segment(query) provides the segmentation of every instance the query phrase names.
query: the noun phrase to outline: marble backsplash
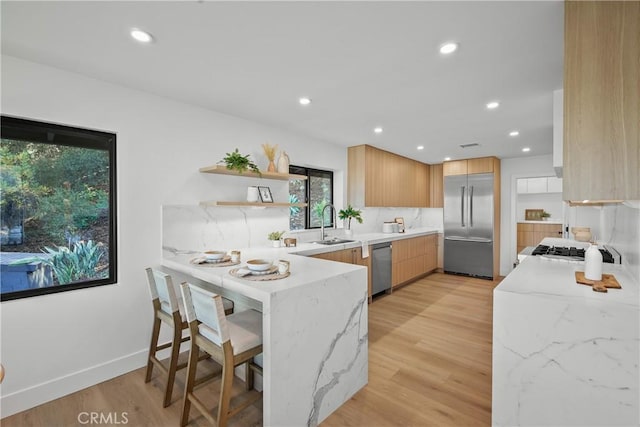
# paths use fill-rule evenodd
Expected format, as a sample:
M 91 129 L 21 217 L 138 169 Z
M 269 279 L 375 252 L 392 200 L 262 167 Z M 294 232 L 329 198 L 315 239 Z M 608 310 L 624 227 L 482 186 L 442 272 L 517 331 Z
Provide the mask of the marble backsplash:
M 640 201 L 633 201 L 622 204 L 607 206 L 603 207 L 601 214 L 601 228 L 606 239 L 603 243 L 609 244 L 622 254 L 622 262 L 630 273 L 640 282 Z
M 227 250 L 250 247 L 267 247 L 271 245 L 266 236 L 273 231 L 287 231 L 286 236 L 296 237 L 301 243 L 320 239 L 320 230 L 309 230 L 289 231 L 289 208 L 246 208 L 224 207 L 204 207 L 197 205 L 163 205 L 162 210 L 162 245 L 166 251 L 200 251 L 214 248 Z M 363 225 L 352 220 L 353 238 L 360 234 L 382 231 L 382 222 L 392 221 L 397 217 L 403 217 L 407 229 L 426 227 L 432 227 L 443 230 L 443 210 L 439 208 L 362 208 Z M 330 235 L 343 235 L 342 221 L 338 220 L 338 230 L 328 229 Z

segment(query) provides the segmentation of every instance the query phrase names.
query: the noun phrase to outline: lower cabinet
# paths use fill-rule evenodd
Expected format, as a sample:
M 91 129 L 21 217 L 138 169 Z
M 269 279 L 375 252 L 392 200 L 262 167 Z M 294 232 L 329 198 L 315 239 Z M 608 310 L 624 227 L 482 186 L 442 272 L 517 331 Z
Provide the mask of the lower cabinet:
M 540 241 L 546 237 L 562 237 L 562 224 L 523 223 L 517 223 L 517 252 L 520 253 L 525 248 L 529 246 L 537 246 L 540 242 Z
M 311 257 L 322 259 L 353 264 L 359 265 L 367 267 L 368 275 L 368 294 L 369 302 L 371 302 L 372 281 L 371 270 L 371 257 L 363 258 L 362 255 L 362 247 L 356 247 L 358 248 L 347 249 L 336 251 L 313 255 Z
M 438 235 L 436 234 L 412 238 L 397 240 L 392 243 L 392 288 L 396 287 L 415 279 L 436 269 L 438 264 L 437 250 Z

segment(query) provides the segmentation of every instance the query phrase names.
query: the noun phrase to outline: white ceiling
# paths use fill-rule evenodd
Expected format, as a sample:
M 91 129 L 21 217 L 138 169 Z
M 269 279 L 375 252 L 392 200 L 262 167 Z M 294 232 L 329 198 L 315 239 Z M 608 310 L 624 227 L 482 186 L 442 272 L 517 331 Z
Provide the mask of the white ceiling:
M 562 1 L 506 2 L 164 2 L 145 1 L 137 2 L 16 2 L 2 1 L 2 53 L 76 72 L 346 146 L 366 143 L 429 163 L 440 163 L 445 156 L 460 158 L 494 155 L 504 158 L 526 156 L 520 149 L 530 147 L 530 155 L 549 154 L 552 149 L 552 91 L 562 87 L 563 9 Z M 150 31 L 157 41 L 148 47 L 132 41 L 127 32 L 134 26 Z M 451 39 L 460 43 L 459 51 L 446 57 L 437 52 L 440 44 Z M 502 105 L 495 111 L 486 110 L 485 103 L 496 98 Z M 311 106 L 301 107 L 297 101 L 301 95 L 313 98 Z M 482 146 L 463 150 L 458 145 L 476 142 Z M 514 128 L 521 132 L 517 138 L 507 136 Z M 372 129 L 381 125 L 385 131 L 377 136 Z M 424 151 L 416 151 L 417 145 L 425 145 Z

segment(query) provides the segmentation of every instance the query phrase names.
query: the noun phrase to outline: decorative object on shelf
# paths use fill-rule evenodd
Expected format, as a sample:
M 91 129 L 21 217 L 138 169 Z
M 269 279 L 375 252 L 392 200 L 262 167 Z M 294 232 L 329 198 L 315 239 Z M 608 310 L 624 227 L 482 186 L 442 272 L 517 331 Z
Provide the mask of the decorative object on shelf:
M 574 234 L 574 238 L 576 241 L 587 242 L 591 240 L 592 235 L 589 227 L 572 227 L 571 229 L 571 233 Z
M 297 239 L 295 238 L 286 238 L 282 241 L 284 241 L 285 247 L 296 247 L 297 245 Z
M 250 202 L 258 202 L 260 199 L 259 191 L 258 187 L 254 186 L 249 186 L 247 192 L 247 201 Z
M 536 221 L 540 221 L 542 217 L 542 213 L 545 211 L 542 209 L 526 209 L 525 212 L 525 220 Z
M 249 159 L 250 154 L 244 155 L 240 154 L 237 147 L 234 152 L 226 153 L 226 156 L 220 161 L 225 163 L 227 169 L 236 171 L 241 174 L 249 170 L 261 176 L 262 176 L 260 171 L 257 165 L 253 161 Z
M 263 203 L 273 203 L 273 200 L 271 192 L 269 187 L 258 186 L 259 194 L 260 198 Z
M 541 220 L 546 221 L 549 217 L 550 219 L 551 214 L 543 210 L 541 214 L 540 213 Z
M 278 145 L 277 144 L 273 145 L 268 144 L 270 143 L 264 143 L 266 144 L 262 144 L 262 147 L 265 155 L 269 161 L 268 168 L 267 166 L 267 171 L 272 172 L 276 172 L 275 157 Z M 288 169 L 287 172 L 285 173 L 288 173 Z
M 290 160 L 289 157 L 285 151 L 282 151 L 279 157 L 278 162 L 277 169 L 278 173 L 287 174 L 289 173 Z
M 349 204 L 347 208 L 339 211 L 338 216 L 341 220 L 346 220 L 345 234 L 350 236 L 352 234 L 351 225 L 351 220 L 354 219 L 359 223 L 363 222 L 362 216 L 361 218 L 362 211 L 354 208 Z
M 273 231 L 275 232 L 270 232 L 268 235 L 268 240 L 272 241 L 273 248 L 274 247 L 280 247 L 280 240 L 285 233 L 285 231 Z

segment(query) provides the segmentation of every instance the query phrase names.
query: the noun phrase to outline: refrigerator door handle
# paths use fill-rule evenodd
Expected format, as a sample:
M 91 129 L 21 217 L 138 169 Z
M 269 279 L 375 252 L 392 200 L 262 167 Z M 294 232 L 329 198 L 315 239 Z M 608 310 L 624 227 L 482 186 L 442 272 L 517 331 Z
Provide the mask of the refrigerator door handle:
M 469 195 L 470 199 L 469 203 L 469 207 L 470 211 L 469 218 L 470 227 L 472 228 L 473 226 L 473 200 L 474 186 L 470 186 L 470 190 Z
M 461 186 L 461 227 L 465 227 L 464 216 L 464 200 L 465 186 Z
M 479 243 L 491 243 L 494 241 L 491 239 L 483 238 L 471 237 L 453 236 L 452 236 L 445 237 L 445 240 L 454 241 L 461 241 Z

